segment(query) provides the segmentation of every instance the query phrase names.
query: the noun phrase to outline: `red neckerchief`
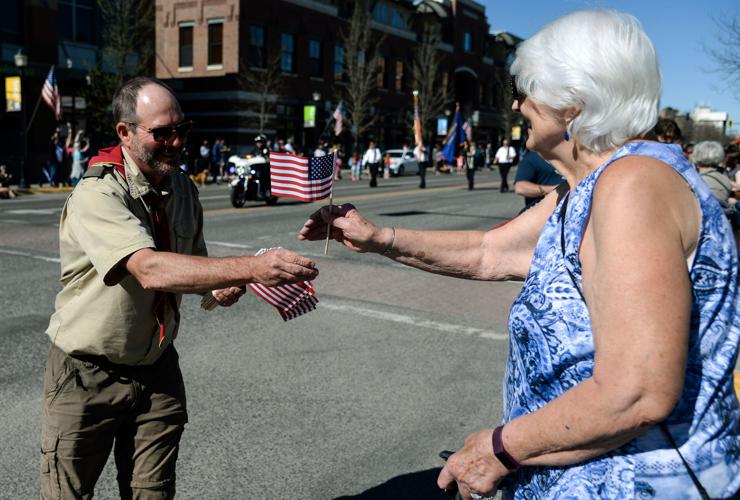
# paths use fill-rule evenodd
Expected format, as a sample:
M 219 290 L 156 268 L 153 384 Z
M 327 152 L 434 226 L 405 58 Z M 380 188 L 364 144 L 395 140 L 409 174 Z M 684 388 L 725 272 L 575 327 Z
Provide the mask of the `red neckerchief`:
M 118 144 L 117 146 L 102 149 L 98 151 L 98 155 L 90 159 L 89 166 L 93 166 L 99 163 L 109 164 L 113 165 L 120 174 L 126 179 L 123 155 L 122 150 L 122 145 Z
M 150 196 L 144 197 L 151 208 L 154 225 L 154 235 L 157 251 L 171 252 L 171 245 L 169 235 L 169 227 L 164 207 L 166 199 L 149 192 Z M 113 165 L 126 181 L 127 180 L 122 149 L 122 144 L 116 146 L 99 150 L 98 155 L 90 160 L 89 165 L 104 164 Z M 169 300 L 176 305 L 173 294 L 157 291 L 155 297 L 154 313 L 159 328 L 159 347 L 161 348 L 165 339 L 165 302 Z

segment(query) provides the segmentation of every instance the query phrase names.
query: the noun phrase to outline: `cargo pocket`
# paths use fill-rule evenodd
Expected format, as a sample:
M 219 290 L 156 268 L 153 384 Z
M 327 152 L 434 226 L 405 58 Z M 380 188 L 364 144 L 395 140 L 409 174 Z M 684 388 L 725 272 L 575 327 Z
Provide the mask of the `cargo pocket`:
M 59 436 L 44 433 L 42 437 L 41 450 L 40 478 L 41 482 L 42 500 L 61 500 L 61 489 L 58 471 L 58 462 L 57 451 L 59 440 Z

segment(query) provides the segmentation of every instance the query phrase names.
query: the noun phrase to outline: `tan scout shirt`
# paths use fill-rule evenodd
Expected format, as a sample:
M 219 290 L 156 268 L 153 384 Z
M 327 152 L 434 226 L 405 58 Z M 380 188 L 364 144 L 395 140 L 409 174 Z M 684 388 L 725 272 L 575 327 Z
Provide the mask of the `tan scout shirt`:
M 146 290 L 120 264 L 122 259 L 143 248 L 155 248 L 152 213 L 143 196 L 152 191 L 159 195 L 170 192 L 165 208 L 169 225 L 172 251 L 183 254 L 206 256 L 207 252 L 202 233 L 202 210 L 194 184 L 182 172 L 165 179 L 160 191 L 151 185 L 123 148 L 126 180 L 114 169 L 102 177 L 85 177 L 76 187 L 65 203 L 60 223 L 61 290 L 58 295 L 47 332 L 53 343 L 68 354 L 102 355 L 114 363 L 132 365 L 154 363 L 177 334 L 180 315 L 168 304 L 165 310 L 165 340 L 159 348 L 159 330 L 154 311 L 155 292 Z M 178 307 L 182 296 L 177 294 L 176 300 Z

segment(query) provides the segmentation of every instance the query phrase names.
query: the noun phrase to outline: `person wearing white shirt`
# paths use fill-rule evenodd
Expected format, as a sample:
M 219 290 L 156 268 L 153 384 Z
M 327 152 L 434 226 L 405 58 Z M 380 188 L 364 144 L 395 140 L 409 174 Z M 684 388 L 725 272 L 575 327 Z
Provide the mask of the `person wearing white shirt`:
M 493 163 L 499 166 L 501 178 L 500 192 L 508 192 L 509 188 L 507 180 L 508 173 L 516 157 L 516 152 L 514 148 L 509 145 L 509 139 L 504 139 L 501 147 L 496 152 Z
M 424 189 L 426 186 L 425 177 L 426 171 L 429 166 L 430 157 L 427 149 L 422 142 L 414 148 L 414 156 L 417 162 L 420 181 L 419 188 Z
M 379 166 L 382 159 L 382 155 L 380 149 L 376 147 L 375 141 L 370 141 L 368 148 L 364 154 L 363 159 L 363 164 L 368 166 L 371 175 L 371 179 L 369 185 L 372 188 L 377 187 L 377 177 L 379 170 Z

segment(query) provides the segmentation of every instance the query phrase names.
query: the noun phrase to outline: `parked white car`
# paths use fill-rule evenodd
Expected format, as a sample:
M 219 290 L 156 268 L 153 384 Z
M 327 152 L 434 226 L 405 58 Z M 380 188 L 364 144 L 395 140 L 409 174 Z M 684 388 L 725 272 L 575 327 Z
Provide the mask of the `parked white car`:
M 412 150 L 408 151 L 404 157 L 402 149 L 391 149 L 384 152 L 390 156 L 390 174 L 394 176 L 401 176 L 411 174 L 418 174 L 418 166 Z

